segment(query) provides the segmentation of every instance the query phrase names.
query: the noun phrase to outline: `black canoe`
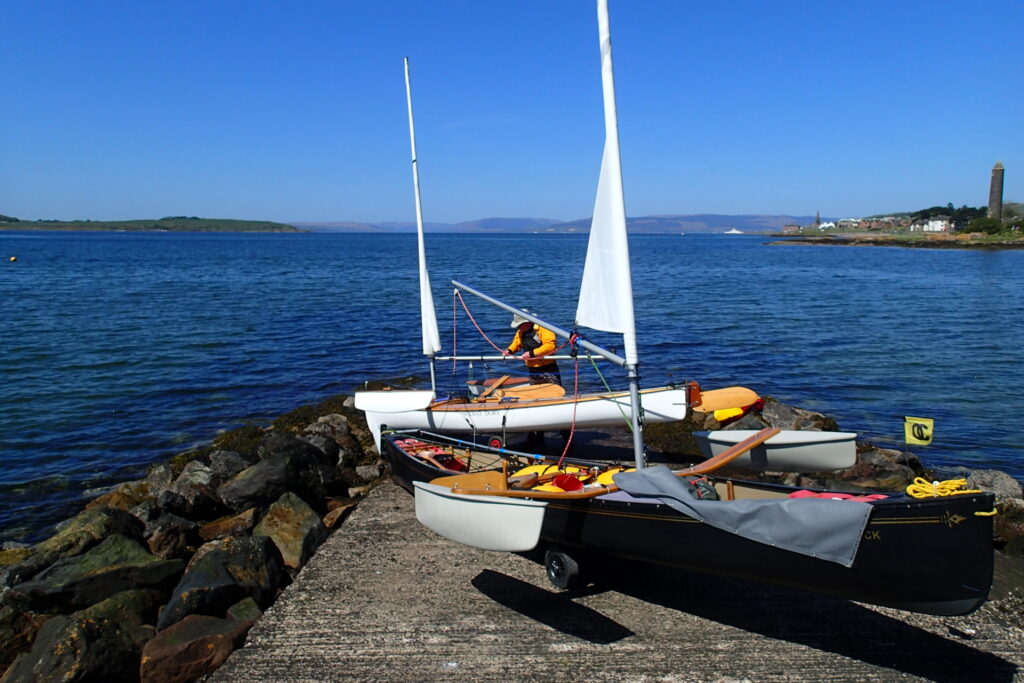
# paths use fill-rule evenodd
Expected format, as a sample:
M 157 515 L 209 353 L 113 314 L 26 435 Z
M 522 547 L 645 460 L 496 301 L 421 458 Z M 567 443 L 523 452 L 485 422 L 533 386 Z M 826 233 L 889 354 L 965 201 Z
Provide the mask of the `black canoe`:
M 583 500 L 548 503 L 541 532 L 541 544 L 561 555 L 556 561 L 572 563 L 584 572 L 604 554 L 697 571 L 796 587 L 873 604 L 938 615 L 964 615 L 978 608 L 987 599 L 993 576 L 992 516 L 994 495 L 985 493 L 918 499 L 900 493 L 871 503 L 871 514 L 852 567 L 759 543 L 710 526 L 665 505 L 620 492 Z M 787 494 L 796 489 L 733 480 L 734 490 L 750 487 Z
M 873 604 L 938 615 L 964 615 L 978 608 L 987 599 L 993 576 L 993 523 L 994 495 L 987 492 L 917 499 L 901 492 L 870 501 L 871 510 L 851 567 L 745 538 L 704 523 L 656 499 L 635 497 L 622 490 L 592 497 L 559 499 L 559 495 L 536 492 L 536 499 L 546 502 L 538 549 L 545 551 L 549 578 L 559 587 L 567 588 L 598 571 L 608 556 L 800 588 Z M 465 472 L 436 466 L 407 451 L 409 435 L 440 450 L 485 464 L 490 456 L 493 469 L 501 470 L 500 459 L 512 457 L 508 470 L 531 462 L 521 454 L 418 432 L 385 434 L 385 457 L 394 480 L 409 491 L 414 481 L 428 481 Z M 781 485 L 709 476 L 724 506 L 731 500 L 784 499 L 801 489 Z M 838 492 L 815 492 L 832 497 Z

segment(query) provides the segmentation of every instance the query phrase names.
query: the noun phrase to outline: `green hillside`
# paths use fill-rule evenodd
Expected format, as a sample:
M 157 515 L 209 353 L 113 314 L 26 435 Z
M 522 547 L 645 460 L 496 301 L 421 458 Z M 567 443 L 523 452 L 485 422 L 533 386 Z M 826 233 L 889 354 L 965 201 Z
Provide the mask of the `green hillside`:
M 146 219 L 126 221 L 101 221 L 81 220 L 71 221 L 43 220 L 27 221 L 0 215 L 0 230 L 38 231 L 155 231 L 178 232 L 300 232 L 296 227 L 276 222 L 227 219 L 215 219 L 192 217 L 166 217 L 159 219 Z

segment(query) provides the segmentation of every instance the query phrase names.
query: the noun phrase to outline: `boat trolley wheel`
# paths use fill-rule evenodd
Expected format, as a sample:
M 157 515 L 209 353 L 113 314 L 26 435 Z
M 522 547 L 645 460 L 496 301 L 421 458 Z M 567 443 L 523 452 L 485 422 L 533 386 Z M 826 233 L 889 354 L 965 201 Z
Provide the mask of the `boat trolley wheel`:
M 569 589 L 580 585 L 581 581 L 580 567 L 578 562 L 573 557 L 561 550 L 546 550 L 545 555 L 545 566 L 548 578 L 553 585 L 560 589 Z

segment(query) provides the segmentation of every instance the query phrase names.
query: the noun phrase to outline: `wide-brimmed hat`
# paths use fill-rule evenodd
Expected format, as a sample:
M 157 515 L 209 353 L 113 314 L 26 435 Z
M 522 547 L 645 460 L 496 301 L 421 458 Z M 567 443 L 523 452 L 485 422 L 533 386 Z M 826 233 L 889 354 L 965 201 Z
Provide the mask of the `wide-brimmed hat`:
M 523 323 L 531 321 L 518 314 L 514 314 L 511 324 L 511 328 L 515 328 Z M 529 313 L 529 309 L 523 308 L 523 312 Z

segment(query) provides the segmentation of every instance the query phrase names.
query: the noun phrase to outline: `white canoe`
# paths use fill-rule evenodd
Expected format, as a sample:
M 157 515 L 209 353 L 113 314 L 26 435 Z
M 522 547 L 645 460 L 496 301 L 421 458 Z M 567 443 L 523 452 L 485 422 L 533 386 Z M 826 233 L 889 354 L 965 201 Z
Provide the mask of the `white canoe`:
M 380 433 L 382 426 L 394 429 L 418 428 L 440 433 L 490 433 L 543 431 L 568 429 L 573 423 L 578 428 L 618 425 L 627 422 L 632 403 L 628 391 L 580 395 L 575 402 L 572 397 L 533 399 L 468 401 L 464 399 L 424 401 L 424 395 L 431 392 L 395 390 L 393 391 L 355 392 L 355 406 L 365 412 L 367 422 L 380 451 Z M 646 423 L 670 422 L 684 419 L 687 413 L 687 392 L 685 388 L 660 387 L 641 390 L 641 401 Z
M 486 550 L 521 552 L 532 550 L 538 543 L 547 502 L 520 498 L 455 494 L 447 487 L 425 482 L 414 481 L 416 515 L 419 522 L 439 535 L 462 544 Z
M 807 431 L 784 430 L 730 463 L 734 466 L 762 471 L 801 472 L 814 472 L 836 470 L 851 467 L 856 463 L 856 433 L 846 432 Z M 692 433 L 706 458 L 710 458 L 754 434 L 756 430 L 718 430 Z

